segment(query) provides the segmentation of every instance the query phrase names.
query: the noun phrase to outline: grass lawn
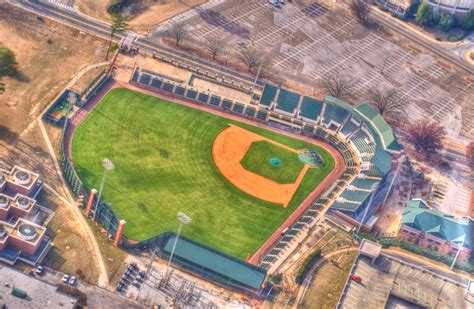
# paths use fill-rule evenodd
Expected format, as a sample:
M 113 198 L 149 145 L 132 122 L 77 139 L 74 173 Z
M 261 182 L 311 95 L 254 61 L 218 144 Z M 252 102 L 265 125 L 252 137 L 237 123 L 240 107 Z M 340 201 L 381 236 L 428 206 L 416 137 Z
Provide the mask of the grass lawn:
M 79 175 L 89 189 L 99 187 L 103 171 L 101 160 L 108 157 L 115 163 L 115 169 L 108 174 L 103 194 L 104 199 L 111 203 L 118 217 L 127 221 L 124 231 L 125 236 L 134 240 L 144 240 L 167 231 L 175 231 L 178 226 L 176 211 L 183 211 L 194 220 L 182 230 L 185 236 L 237 257 L 244 258 L 248 252 L 254 253 L 262 244 L 334 167 L 334 161 L 329 153 L 322 148 L 260 128 L 244 124 L 126 89 L 113 89 L 102 101 L 77 130 L 73 139 L 73 158 Z M 220 174 L 212 159 L 212 147 L 215 137 L 230 124 L 237 125 L 295 149 L 312 148 L 320 152 L 325 163 L 321 168 L 309 170 L 287 208 L 257 199 L 237 189 Z
M 298 154 L 292 152 L 266 141 L 253 142 L 244 157 L 241 161 L 241 165 L 247 170 L 270 179 L 278 183 L 287 184 L 294 183 L 304 166 L 304 163 L 298 158 Z M 271 164 L 270 161 L 273 157 L 281 160 L 281 166 L 276 166 Z

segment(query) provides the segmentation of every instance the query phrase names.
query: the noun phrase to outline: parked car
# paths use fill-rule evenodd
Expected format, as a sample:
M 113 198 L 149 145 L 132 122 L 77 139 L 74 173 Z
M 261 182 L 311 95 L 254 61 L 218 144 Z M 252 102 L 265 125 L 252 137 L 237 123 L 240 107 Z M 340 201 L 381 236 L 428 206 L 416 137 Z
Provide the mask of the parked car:
M 70 278 L 71 278 L 71 275 L 67 274 L 65 274 L 62 279 L 62 281 L 65 285 L 66 284 L 68 283 Z
M 44 271 L 44 267 L 40 265 L 35 269 L 35 273 L 38 275 L 42 275 Z
M 69 280 L 69 284 L 72 286 L 75 286 L 77 282 L 77 280 L 75 276 L 71 276 Z

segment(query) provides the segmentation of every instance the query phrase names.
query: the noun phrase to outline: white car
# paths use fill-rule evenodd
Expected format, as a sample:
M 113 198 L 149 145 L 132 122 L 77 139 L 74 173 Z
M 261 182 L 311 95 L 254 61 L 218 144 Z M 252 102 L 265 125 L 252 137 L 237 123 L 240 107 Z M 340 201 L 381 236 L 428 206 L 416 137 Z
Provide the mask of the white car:
M 75 286 L 77 282 L 77 280 L 75 276 L 71 276 L 69 280 L 69 284 L 72 286 Z
M 44 267 L 40 265 L 35 269 L 35 273 L 38 275 L 42 275 L 44 270 Z
M 66 284 L 68 283 L 70 278 L 71 278 L 71 275 L 67 274 L 65 274 L 62 279 L 62 281 L 65 285 Z

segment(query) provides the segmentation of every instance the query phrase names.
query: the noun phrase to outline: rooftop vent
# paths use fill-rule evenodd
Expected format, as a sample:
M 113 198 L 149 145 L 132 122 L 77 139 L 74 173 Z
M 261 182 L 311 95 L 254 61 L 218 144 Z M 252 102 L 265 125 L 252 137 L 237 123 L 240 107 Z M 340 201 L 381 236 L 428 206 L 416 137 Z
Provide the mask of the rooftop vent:
M 29 184 L 31 180 L 30 177 L 29 173 L 28 173 L 24 171 L 18 171 L 14 174 L 15 180 L 15 182 L 21 185 L 25 185 Z
M 27 198 L 22 196 L 18 197 L 18 198 L 16 202 L 18 207 L 22 209 L 26 209 L 28 208 L 30 204 L 30 200 Z
M 19 226 L 19 233 L 22 238 L 26 240 L 32 240 L 36 238 L 37 232 L 35 227 L 29 224 L 24 223 Z
M 9 203 L 9 199 L 6 196 L 0 195 L 0 208 L 5 208 L 7 207 Z

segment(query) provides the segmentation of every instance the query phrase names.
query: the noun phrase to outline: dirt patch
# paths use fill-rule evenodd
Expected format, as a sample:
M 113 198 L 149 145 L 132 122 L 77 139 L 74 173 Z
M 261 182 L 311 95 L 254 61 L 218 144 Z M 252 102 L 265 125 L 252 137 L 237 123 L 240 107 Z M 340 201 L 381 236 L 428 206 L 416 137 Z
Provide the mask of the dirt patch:
M 132 29 L 139 32 L 144 32 L 149 29 L 161 23 L 162 22 L 193 8 L 194 7 L 202 4 L 207 2 L 209 0 L 170 0 L 163 4 L 156 4 L 151 7 L 143 13 L 132 19 L 129 24 Z
M 298 151 L 236 126 L 230 125 L 231 126 L 220 133 L 214 142 L 212 151 L 215 164 L 224 177 L 235 186 L 246 193 L 262 200 L 278 204 L 282 204 L 285 208 L 288 205 L 301 182 L 309 167 L 308 164 L 304 166 L 295 183 L 291 184 L 281 184 L 269 179 L 251 172 L 243 168 L 240 162 L 243 158 L 253 142 L 262 141 L 266 141 L 276 145 L 294 153 L 298 153 Z
M 98 278 L 98 268 L 93 249 L 89 242 L 84 240 L 88 238 L 81 228 L 77 228 L 80 223 L 68 208 L 70 207 L 57 198 L 47 192 L 43 192 L 39 201 L 42 205 L 55 211 L 55 214 L 48 226 L 49 231 L 52 235 L 54 245 L 44 260 L 44 264 L 52 268 L 63 272 L 77 275 L 87 282 L 92 283 L 96 283 Z
M 142 13 L 132 17 L 129 23 L 130 28 L 138 32 L 143 33 L 162 22 L 204 3 L 205 3 L 209 0 L 169 0 L 167 1 L 159 1 L 147 9 Z M 78 9 L 83 13 L 92 17 L 110 22 L 111 17 L 107 10 L 107 9 L 110 4 L 111 0 L 78 0 L 77 5 Z

